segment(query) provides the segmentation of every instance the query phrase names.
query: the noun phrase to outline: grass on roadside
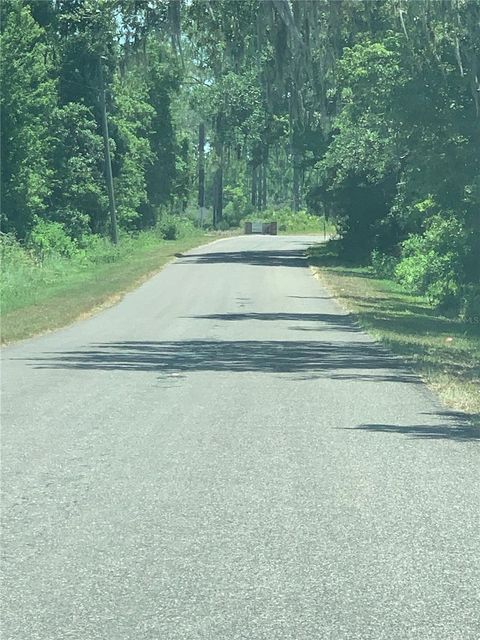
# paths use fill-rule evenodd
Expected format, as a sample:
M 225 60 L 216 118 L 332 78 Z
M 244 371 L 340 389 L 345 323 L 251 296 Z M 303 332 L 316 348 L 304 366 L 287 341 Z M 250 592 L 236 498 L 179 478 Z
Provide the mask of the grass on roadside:
M 16 247 L 13 252 L 5 252 L 2 264 L 2 298 L 1 329 L 2 345 L 61 327 L 116 302 L 127 292 L 133 289 L 173 258 L 176 254 L 212 240 L 213 236 L 197 230 L 178 240 L 162 240 L 152 232 L 141 233 L 136 237 L 124 236 L 117 248 L 105 240 L 87 255 L 71 259 L 52 257 L 39 263 L 32 259 L 24 249 Z
M 476 424 L 480 424 L 480 322 L 469 323 L 439 315 L 423 297 L 411 294 L 393 281 L 376 278 L 370 268 L 351 265 L 340 259 L 335 240 L 328 243 L 312 247 L 309 252 L 310 262 L 319 278 L 347 310 L 353 313 L 361 326 L 396 353 L 403 357 L 409 364 L 439 396 L 446 405 L 469 414 Z

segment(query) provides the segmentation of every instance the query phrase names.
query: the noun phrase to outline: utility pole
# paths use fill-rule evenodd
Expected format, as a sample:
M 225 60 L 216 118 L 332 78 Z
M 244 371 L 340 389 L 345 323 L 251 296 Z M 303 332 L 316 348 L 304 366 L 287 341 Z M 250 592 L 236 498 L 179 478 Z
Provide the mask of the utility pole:
M 106 179 L 109 199 L 109 203 L 111 227 L 111 239 L 114 244 L 118 244 L 118 232 L 116 211 L 114 190 L 112 173 L 110 147 L 107 116 L 105 90 L 105 85 L 103 69 L 103 61 L 101 56 L 99 59 L 99 75 L 100 85 L 99 90 L 104 148 L 104 152 L 106 171 Z

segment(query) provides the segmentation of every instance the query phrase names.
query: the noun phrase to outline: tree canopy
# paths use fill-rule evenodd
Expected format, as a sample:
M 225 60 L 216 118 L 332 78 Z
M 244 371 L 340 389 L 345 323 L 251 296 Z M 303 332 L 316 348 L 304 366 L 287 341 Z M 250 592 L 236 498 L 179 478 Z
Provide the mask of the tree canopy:
M 273 207 L 305 208 L 335 221 L 344 253 L 354 260 L 372 260 L 406 285 L 426 293 L 435 305 L 458 312 L 478 303 L 480 274 L 480 7 L 477 0 L 108 0 L 3 0 L 1 7 L 2 229 L 23 240 L 44 223 L 59 223 L 70 238 L 80 243 L 90 234 L 109 234 L 110 224 L 100 96 L 105 91 L 118 222 L 123 231 L 133 232 L 155 225 L 167 211 L 194 216 L 199 204 L 212 211 L 214 227 L 236 226 L 244 216 Z

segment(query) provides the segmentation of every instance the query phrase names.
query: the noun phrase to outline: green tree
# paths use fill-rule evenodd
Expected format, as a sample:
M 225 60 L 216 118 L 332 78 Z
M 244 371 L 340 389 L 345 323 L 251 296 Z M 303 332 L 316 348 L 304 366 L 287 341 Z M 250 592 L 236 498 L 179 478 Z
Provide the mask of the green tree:
M 2 27 L 1 36 L 2 64 L 0 68 L 1 91 L 0 95 L 2 148 L 1 153 L 2 215 L 2 225 L 5 231 L 15 231 L 22 239 L 31 227 L 37 216 L 45 216 L 51 189 L 52 170 L 51 161 L 52 139 L 51 131 L 52 116 L 56 103 L 55 81 L 52 77 L 52 62 L 45 40 L 45 32 L 33 19 L 30 10 L 19 0 L 6 0 L 2 5 Z
M 51 192 L 45 217 L 57 222 L 61 222 L 72 237 L 79 238 L 90 233 L 108 233 L 108 204 L 103 173 L 104 167 L 103 142 L 98 130 L 98 126 L 89 108 L 79 102 L 70 102 L 54 110 L 52 121 L 52 134 L 53 148 L 51 168 Z
M 152 134 L 152 121 L 156 110 L 149 102 L 148 88 L 145 79 L 134 68 L 128 70 L 123 77 L 117 76 L 113 87 L 115 98 L 115 104 L 112 120 L 112 132 L 116 143 L 114 160 L 115 182 L 119 223 L 124 229 L 141 229 L 141 211 L 148 207 L 149 195 L 147 191 L 147 172 L 155 160 L 149 138 Z

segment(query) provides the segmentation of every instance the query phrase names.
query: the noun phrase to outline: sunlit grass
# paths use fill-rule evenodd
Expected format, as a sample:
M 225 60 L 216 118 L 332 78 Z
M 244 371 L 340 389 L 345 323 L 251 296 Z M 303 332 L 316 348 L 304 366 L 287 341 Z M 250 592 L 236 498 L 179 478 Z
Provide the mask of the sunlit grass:
M 17 247 L 13 251 L 5 252 L 2 263 L 1 332 L 2 343 L 7 343 L 25 338 L 66 325 L 78 318 L 86 316 L 98 309 L 116 302 L 122 295 L 136 286 L 157 271 L 178 253 L 213 239 L 202 232 L 197 231 L 185 238 L 170 241 L 162 240 L 153 232 L 140 233 L 137 237 L 124 236 L 116 248 L 106 240 L 99 243 L 85 255 L 77 256 L 73 259 L 63 259 L 59 257 L 51 257 L 41 262 L 37 261 L 24 249 Z

